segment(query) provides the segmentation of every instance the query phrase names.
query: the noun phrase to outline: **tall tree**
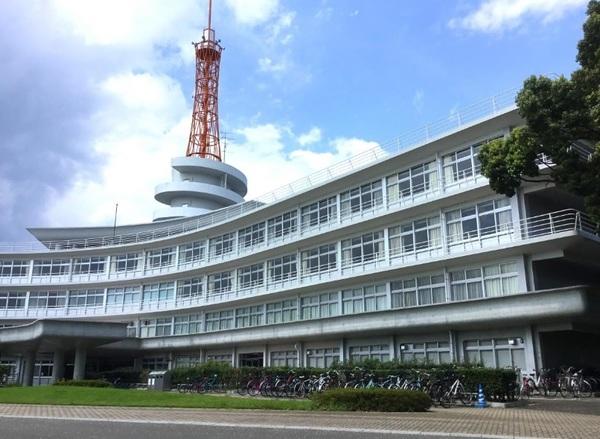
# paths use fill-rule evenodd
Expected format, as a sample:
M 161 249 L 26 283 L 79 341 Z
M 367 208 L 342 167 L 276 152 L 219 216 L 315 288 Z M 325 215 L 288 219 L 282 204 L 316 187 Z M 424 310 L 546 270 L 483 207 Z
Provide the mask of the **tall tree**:
M 553 79 L 543 76 L 532 76 L 525 80 L 523 86 L 516 98 L 519 114 L 525 119 L 526 125 L 513 130 L 507 138 L 494 141 L 482 147 L 479 155 L 482 165 L 482 173 L 489 179 L 491 187 L 497 192 L 512 197 L 522 182 L 533 181 L 551 182 L 567 191 L 584 197 L 587 212 L 600 222 L 600 1 L 593 0 L 588 4 L 586 21 L 583 26 L 584 36 L 578 44 L 577 60 L 580 66 L 568 79 L 563 76 Z

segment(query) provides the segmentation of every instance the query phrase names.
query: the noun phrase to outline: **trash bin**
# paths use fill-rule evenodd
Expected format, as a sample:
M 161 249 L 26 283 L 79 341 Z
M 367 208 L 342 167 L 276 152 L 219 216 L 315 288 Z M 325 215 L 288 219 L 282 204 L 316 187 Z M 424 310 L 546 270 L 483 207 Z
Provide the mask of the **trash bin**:
M 169 371 L 151 371 L 148 376 L 148 389 L 150 390 L 169 391 L 171 387 L 171 381 Z

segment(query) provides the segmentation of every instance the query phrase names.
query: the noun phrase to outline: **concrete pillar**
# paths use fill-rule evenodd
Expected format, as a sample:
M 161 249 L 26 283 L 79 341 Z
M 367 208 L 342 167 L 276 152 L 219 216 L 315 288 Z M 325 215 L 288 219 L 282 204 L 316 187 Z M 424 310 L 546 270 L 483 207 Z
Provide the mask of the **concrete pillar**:
M 65 362 L 64 357 L 64 351 L 58 349 L 54 351 L 53 358 L 53 371 L 52 375 L 53 383 L 65 378 L 64 377 Z
M 305 356 L 304 343 L 302 342 L 298 342 L 294 345 L 297 351 L 298 359 L 298 367 L 305 367 Z
M 143 367 L 143 359 L 140 357 L 136 357 L 133 361 L 133 366 L 134 370 L 139 371 L 141 371 Z
M 76 350 L 75 355 L 74 365 L 73 380 L 82 380 L 85 378 L 86 358 L 87 353 L 86 349 L 82 347 L 78 347 Z
M 36 351 L 30 351 L 23 354 L 22 361 L 24 362 L 22 380 L 22 386 L 32 386 L 33 384 L 35 361 Z
M 461 361 L 461 357 L 460 348 L 458 345 L 458 339 L 456 331 L 450 330 L 448 332 L 450 351 L 451 361 L 456 363 Z

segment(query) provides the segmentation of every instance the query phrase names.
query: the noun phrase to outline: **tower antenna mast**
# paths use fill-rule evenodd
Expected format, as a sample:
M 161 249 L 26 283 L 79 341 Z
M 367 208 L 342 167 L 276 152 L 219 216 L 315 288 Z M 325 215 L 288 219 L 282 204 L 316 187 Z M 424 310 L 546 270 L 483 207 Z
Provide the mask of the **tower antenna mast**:
M 208 25 L 203 32 L 202 41 L 191 43 L 195 46 L 196 60 L 195 89 L 193 107 L 191 129 L 186 153 L 188 157 L 192 156 L 222 161 L 220 142 L 218 112 L 218 89 L 221 53 L 223 49 L 220 45 L 220 40 L 215 40 L 215 31 L 211 28 L 212 0 L 208 0 Z

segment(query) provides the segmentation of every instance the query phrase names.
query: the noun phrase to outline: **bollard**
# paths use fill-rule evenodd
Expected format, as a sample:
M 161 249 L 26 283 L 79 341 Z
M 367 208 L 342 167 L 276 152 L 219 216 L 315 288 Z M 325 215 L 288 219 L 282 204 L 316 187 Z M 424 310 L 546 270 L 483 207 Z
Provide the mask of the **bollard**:
M 485 396 L 482 384 L 479 384 L 478 387 L 477 401 L 475 405 L 476 408 L 484 408 L 488 407 L 488 405 L 485 399 Z

